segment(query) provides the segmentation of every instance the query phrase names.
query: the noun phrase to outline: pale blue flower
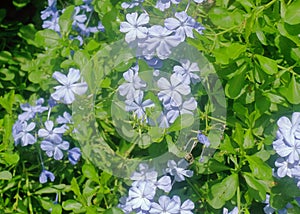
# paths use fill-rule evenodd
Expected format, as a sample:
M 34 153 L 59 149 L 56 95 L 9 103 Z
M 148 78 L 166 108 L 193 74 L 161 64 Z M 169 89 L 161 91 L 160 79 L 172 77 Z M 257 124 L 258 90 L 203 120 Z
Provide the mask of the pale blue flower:
M 137 209 L 139 208 L 145 211 L 147 211 L 150 209 L 151 203 L 154 197 L 156 192 L 155 190 L 155 186 L 150 182 L 140 181 L 137 185 L 130 188 L 129 191 L 129 197 L 130 199 L 128 203 L 129 204 L 131 205 L 133 209 Z
M 47 170 L 43 169 L 39 177 L 39 182 L 42 184 L 46 183 L 48 180 L 49 179 L 52 183 L 55 179 L 55 177 L 53 173 Z
M 199 4 L 204 2 L 206 0 L 192 0 L 196 3 L 200 3 Z
M 207 147 L 208 147 L 210 146 L 210 142 L 208 138 L 204 134 L 203 135 L 199 129 L 198 135 L 197 133 L 197 138 L 199 142 L 200 143 L 206 146 Z
M 292 164 L 297 161 L 299 161 L 300 147 L 300 113 L 298 112 L 294 112 L 292 116 L 292 120 L 291 121 L 286 117 L 281 117 L 277 122 L 277 124 L 279 128 L 277 132 L 277 138 L 278 139 L 273 142 L 273 147 L 278 154 L 282 157 L 286 157 L 288 162 Z
M 25 146 L 34 144 L 37 140 L 34 135 L 29 132 L 33 131 L 36 125 L 34 122 L 32 122 L 28 124 L 27 123 L 26 121 L 23 122 L 17 121 L 13 127 L 13 134 L 15 142 L 15 145 L 18 145 L 21 141 L 21 146 Z
M 119 201 L 120 201 L 120 202 L 117 207 L 119 207 L 125 214 L 129 214 L 132 213 L 133 209 L 132 210 L 132 205 L 127 202 L 129 202 L 129 198 L 127 197 L 121 197 Z
M 169 214 L 178 214 L 180 209 L 180 207 L 178 203 L 176 203 L 176 201 L 170 199 L 168 196 L 163 195 L 159 197 L 158 201 L 159 203 L 154 202 L 151 204 L 151 208 L 149 211 L 150 214 L 164 214 L 162 213 Z
M 126 33 L 125 37 L 125 41 L 128 43 L 135 41 L 137 39 L 145 39 L 147 36 L 148 30 L 146 27 L 142 27 L 145 25 L 149 23 L 149 15 L 145 13 L 142 13 L 139 17 L 137 12 L 133 12 L 135 13 L 127 14 L 126 17 L 127 22 L 121 22 L 120 29 L 121 32 Z
M 171 178 L 168 176 L 164 176 L 159 179 L 158 178 L 158 173 L 153 169 L 149 169 L 149 166 L 146 164 L 143 163 L 139 164 L 139 171 L 134 171 L 130 178 L 134 181 L 132 184 L 132 186 L 136 186 L 140 183 L 138 182 L 144 181 L 148 183 L 152 183 L 154 185 L 153 187 L 154 189 L 158 188 L 166 192 L 168 192 L 172 189 Z
M 173 160 L 169 160 L 167 164 L 168 165 L 168 169 L 167 167 L 166 172 L 173 176 L 175 176 L 175 180 L 178 182 L 184 181 L 185 179 L 185 177 L 192 177 L 193 175 L 193 171 L 189 170 L 187 170 L 187 168 L 189 165 L 189 163 L 184 159 L 180 159 L 182 160 L 179 160 L 178 164 Z
M 288 161 L 287 161 L 283 158 L 278 158 L 275 162 L 275 166 L 278 168 L 277 173 L 277 175 L 281 178 L 286 176 L 286 175 L 290 177 L 292 177 L 292 170 L 294 166 L 293 164 L 289 164 Z
M 24 112 L 18 116 L 18 120 L 22 121 L 29 120 L 33 118 L 34 118 L 37 113 L 41 113 L 49 109 L 47 108 L 49 107 L 43 107 L 42 104 L 44 103 L 44 99 L 42 98 L 41 98 L 36 101 L 36 105 L 34 106 L 29 105 L 28 103 L 19 105 Z
M 44 123 L 45 127 L 46 128 L 43 128 L 39 129 L 38 134 L 38 136 L 44 138 L 46 140 L 48 140 L 57 144 L 61 142 L 62 140 L 62 134 L 66 131 L 66 127 L 65 126 L 57 127 L 59 128 L 54 128 L 54 124 L 53 121 L 49 120 L 48 120 Z
M 263 209 L 265 214 L 273 214 L 275 211 L 276 210 L 272 208 L 270 204 L 270 195 L 268 194 L 266 194 L 266 199 L 263 203 L 267 204 Z
M 165 24 L 166 28 L 170 30 L 175 32 L 175 33 L 181 40 L 182 43 L 184 41 L 186 37 L 194 38 L 193 34 L 193 30 L 196 22 L 192 17 L 188 16 L 186 12 L 184 11 L 180 12 L 176 12 L 174 16 L 178 19 L 173 18 L 169 18 L 165 19 Z
M 121 5 L 122 8 L 125 9 L 131 8 L 130 9 L 140 5 L 145 1 L 143 0 L 133 0 L 130 2 L 123 2 Z
M 163 61 L 160 59 L 156 57 L 154 57 L 150 59 L 148 59 L 144 57 L 143 59 L 146 61 L 149 66 L 155 69 L 158 69 L 162 67 L 163 65 Z
M 227 208 L 223 208 L 223 214 L 239 214 L 238 207 L 234 207 L 234 209 L 233 210 L 229 212 Z
M 123 76 L 126 81 L 126 82 L 119 86 L 118 89 L 120 95 L 122 96 L 126 96 L 126 99 L 129 100 L 134 100 L 135 97 L 138 96 L 141 91 L 141 89 L 146 87 L 146 83 L 138 76 L 138 71 L 139 69 L 138 64 L 123 73 Z
M 74 13 L 72 19 L 73 21 L 72 26 L 75 27 L 79 24 L 83 24 L 87 19 L 86 15 L 84 14 L 78 14 L 81 12 L 81 8 L 78 6 L 77 5 L 74 9 Z
M 60 101 L 66 104 L 71 104 L 75 99 L 75 95 L 73 94 L 82 95 L 86 92 L 88 88 L 87 83 L 82 81 L 80 83 L 76 83 L 79 81 L 80 77 L 80 72 L 78 69 L 70 68 L 67 76 L 59 72 L 54 72 L 53 77 L 53 78 L 57 80 L 61 85 L 54 87 L 56 91 L 52 94 L 51 95 L 55 100 Z
M 60 124 L 71 124 L 72 122 L 72 117 L 68 112 L 64 112 L 63 115 L 64 116 L 59 115 L 56 120 L 57 123 Z
M 166 115 L 169 122 L 170 123 L 174 123 L 178 116 L 181 115 L 185 114 L 189 114 L 193 115 L 193 111 L 197 108 L 197 104 L 196 100 L 192 97 L 190 99 L 183 102 L 182 105 L 178 106 L 172 106 L 169 102 L 168 104 L 164 106 L 167 111 Z
M 197 63 L 192 63 L 188 60 L 180 60 L 181 66 L 176 65 L 175 67 L 174 65 L 173 71 L 177 74 L 181 75 L 183 78 L 183 82 L 186 84 L 190 84 L 191 82 L 194 84 L 199 82 L 200 81 L 200 77 L 195 73 L 199 73 L 200 71 L 199 67 L 198 67 Z
M 165 192 L 170 192 L 172 188 L 172 184 L 171 179 L 169 176 L 165 176 L 161 177 L 158 181 L 157 180 L 154 184 L 156 187 L 164 191 Z
M 48 6 L 45 10 L 41 11 L 41 19 L 44 20 L 51 16 L 55 15 L 56 11 L 57 13 L 57 9 L 56 7 L 57 1 L 55 0 L 48 0 Z
M 140 163 L 138 167 L 139 169 L 138 171 L 134 171 L 130 177 L 131 180 L 136 181 L 143 181 L 155 183 L 157 179 L 158 174 L 153 168 L 149 168 L 148 164 L 142 163 Z
M 54 143 L 50 141 L 45 140 L 41 142 L 41 149 L 46 152 L 46 153 L 48 157 L 52 157 L 53 156 L 55 160 L 61 160 L 63 158 L 63 154 L 62 150 L 68 150 L 69 146 L 69 142 L 65 141 L 63 141 L 60 143 Z
M 143 101 L 143 91 L 136 96 L 135 98 L 134 96 L 134 100 L 125 100 L 125 105 L 126 103 L 125 109 L 126 111 L 133 112 L 135 116 L 139 119 L 143 120 L 147 119 L 146 112 L 146 108 L 149 108 L 154 107 L 154 103 L 149 99 Z
M 158 126 L 161 128 L 167 128 L 169 127 L 171 123 L 170 123 L 168 118 L 167 116 L 167 112 L 161 112 L 161 113 L 157 119 Z
M 92 12 L 94 9 L 92 3 L 93 0 L 83 0 L 83 3 L 85 4 L 81 5 L 80 6 L 81 9 L 86 11 L 87 12 Z
M 159 25 L 155 25 L 148 29 L 148 35 L 147 39 L 142 43 L 138 45 L 143 49 L 143 55 L 144 55 L 148 58 L 152 58 L 155 53 L 157 54 L 157 55 L 160 59 L 164 59 L 168 58 L 171 53 L 171 48 L 178 46 L 181 42 L 181 40 L 178 36 L 173 34 L 173 31 L 169 30 L 166 28 Z
M 162 11 L 164 11 L 164 10 L 169 8 L 171 4 L 172 3 L 177 5 L 178 4 L 182 1 L 180 0 L 157 0 L 156 6 L 154 6 Z
M 53 14 L 52 15 L 50 19 L 46 20 L 45 19 L 42 25 L 43 28 L 46 29 L 50 29 L 56 31 L 58 34 L 60 31 L 59 20 L 59 16 L 60 16 L 58 11 Z
M 203 30 L 205 30 L 205 27 L 201 24 L 197 22 L 196 22 L 194 26 L 194 28 L 199 34 L 203 34 Z
M 193 214 L 192 210 L 196 207 L 195 206 L 193 202 L 189 199 L 188 199 L 181 204 L 181 200 L 179 196 L 175 195 L 174 195 L 172 199 L 173 200 L 180 206 L 179 210 L 179 214 Z
M 80 160 L 81 154 L 81 152 L 79 148 L 77 147 L 75 147 L 71 149 L 68 152 L 68 158 L 71 164 L 73 165 L 78 164 L 76 163 Z
M 158 80 L 157 85 L 160 90 L 161 90 L 158 94 L 159 99 L 161 102 L 162 100 L 164 105 L 168 105 L 169 104 L 173 106 L 180 106 L 182 103 L 182 96 L 180 95 L 187 95 L 191 93 L 191 91 L 190 86 L 183 83 L 183 77 L 179 75 L 173 74 L 172 74 L 169 82 L 166 78 L 162 77 Z

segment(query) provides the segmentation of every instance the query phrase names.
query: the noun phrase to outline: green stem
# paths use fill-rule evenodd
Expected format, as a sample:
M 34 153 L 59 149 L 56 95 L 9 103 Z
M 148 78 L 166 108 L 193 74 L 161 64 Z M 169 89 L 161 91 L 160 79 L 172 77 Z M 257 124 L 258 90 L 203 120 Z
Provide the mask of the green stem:
M 192 182 L 190 182 L 187 178 L 186 180 L 189 185 L 190 186 L 191 186 L 193 190 L 199 198 L 200 200 L 202 198 L 201 194 L 199 192 Z
M 238 183 L 237 190 L 237 205 L 239 213 L 241 213 L 241 199 L 240 190 L 240 186 Z

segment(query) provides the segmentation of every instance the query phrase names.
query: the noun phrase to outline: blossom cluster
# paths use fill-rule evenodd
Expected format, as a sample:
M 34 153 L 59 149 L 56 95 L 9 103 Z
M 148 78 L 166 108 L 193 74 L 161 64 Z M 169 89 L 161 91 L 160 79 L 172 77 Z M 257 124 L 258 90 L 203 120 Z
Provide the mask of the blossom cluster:
M 170 193 L 175 182 L 180 182 L 184 181 L 186 177 L 193 177 L 193 171 L 187 169 L 188 165 L 189 165 L 187 161 L 182 159 L 177 163 L 173 160 L 169 160 L 163 176 L 158 177 L 158 173 L 155 169 L 151 168 L 146 164 L 142 163 L 139 166 L 139 170 L 133 173 L 130 178 L 133 182 L 129 190 L 128 197 L 121 198 L 120 203 L 117 207 L 121 208 L 124 213 L 128 214 L 132 212 L 140 214 L 159 214 L 163 213 L 178 214 L 192 214 L 192 211 L 195 207 L 193 202 L 189 199 L 182 202 L 181 198 L 177 195 L 169 196 L 169 192 Z M 164 194 L 159 194 L 160 192 L 164 192 Z M 161 190 L 163 191 L 156 191 Z
M 64 152 L 66 152 L 70 163 L 74 165 L 79 161 L 81 154 L 80 148 L 76 147 L 70 148 L 70 142 L 64 140 L 64 134 L 71 129 L 72 121 L 71 115 L 65 110 L 62 115 L 58 115 L 55 119 L 51 118 L 52 110 L 57 107 L 60 101 L 63 104 L 70 104 L 76 99 L 74 94 L 81 95 L 87 91 L 87 84 L 82 80 L 78 83 L 80 76 L 80 72 L 78 69 L 70 68 L 67 76 L 59 72 L 54 72 L 53 76 L 61 85 L 54 87 L 56 91 L 52 94 L 47 106 L 44 106 L 44 98 L 38 99 L 33 106 L 27 103 L 20 106 L 23 112 L 19 114 L 18 119 L 13 126 L 12 132 L 16 147 L 19 143 L 22 147 L 35 144 L 39 144 L 38 148 L 45 152 L 45 155 L 56 160 L 62 160 L 64 156 Z M 42 169 L 39 179 L 41 183 L 46 183 L 49 178 L 53 182 L 55 178 L 53 173 L 45 169 L 42 154 L 40 158 Z M 44 115 L 47 111 L 46 121 L 43 123 Z
M 94 13 L 94 9 L 92 4 L 92 0 L 82 0 L 83 4 L 75 7 L 74 12 L 72 16 L 72 29 L 78 33 L 70 35 L 70 39 L 76 39 L 80 41 L 80 45 L 84 44 L 83 43 L 83 39 L 90 36 L 92 32 L 95 33 L 100 31 L 104 31 L 104 27 L 100 21 L 95 24 L 91 26 L 91 17 Z M 42 27 L 45 29 L 50 29 L 55 31 L 60 34 L 61 30 L 59 24 L 59 19 L 64 10 L 57 10 L 57 0 L 48 0 L 48 7 L 41 12 L 41 18 L 43 21 Z
M 280 178 L 287 176 L 293 178 L 295 178 L 298 183 L 298 187 L 300 187 L 300 146 L 300 112 L 294 112 L 291 120 L 284 116 L 280 118 L 277 122 L 278 128 L 277 134 L 277 139 L 273 143 L 273 147 L 276 152 L 280 157 L 276 160 L 275 165 L 277 168 L 276 175 Z
M 297 184 L 298 188 L 300 188 L 300 112 L 293 112 L 291 120 L 287 117 L 283 116 L 277 121 L 278 129 L 276 133 L 276 139 L 273 143 L 273 147 L 276 152 L 279 156 L 275 162 L 276 169 L 274 171 L 274 176 L 279 179 L 287 176 L 294 179 Z M 267 195 L 266 206 L 264 209 L 265 213 L 274 213 L 275 211 L 269 203 L 269 195 Z M 289 202 L 285 207 L 277 212 L 282 214 L 287 213 L 287 209 L 294 207 Z M 295 201 L 298 201 L 297 197 Z
M 163 107 L 159 117 L 148 119 L 146 113 L 146 109 L 156 106 L 151 99 L 142 100 L 146 92 L 147 84 L 139 75 L 139 66 L 135 65 L 123 74 L 125 81 L 118 89 L 120 95 L 125 97 L 126 111 L 132 112 L 137 118 L 150 124 L 157 125 L 162 128 L 168 128 L 181 114 L 193 114 L 197 107 L 197 103 L 195 99 L 191 94 L 191 85 L 200 82 L 199 74 L 200 70 L 197 63 L 192 62 L 188 59 L 184 59 L 180 60 L 179 64 L 174 66 L 172 70 L 172 74 L 168 77 L 161 75 L 159 70 L 162 66 L 164 61 L 170 56 L 172 48 L 177 46 L 181 43 L 185 41 L 187 37 L 194 38 L 194 34 L 193 30 L 202 34 L 204 27 L 193 18 L 188 15 L 187 12 L 190 2 L 188 4 L 185 11 L 175 12 L 173 17 L 168 18 L 164 20 L 164 26 L 158 25 L 150 25 L 150 15 L 143 9 L 143 13 L 139 14 L 136 12 L 126 14 L 126 21 L 120 23 L 120 31 L 126 33 L 125 40 L 130 46 L 137 49 L 138 57 L 146 61 L 148 65 L 154 68 L 153 77 L 156 81 L 157 90 L 156 95 L 161 102 Z M 178 5 L 181 0 L 163 1 L 158 0 L 156 6 L 159 10 L 163 11 L 169 8 L 171 3 Z M 143 0 L 135 0 L 131 2 L 124 2 L 121 6 L 125 9 L 130 9 L 138 6 L 142 6 Z M 197 3 L 202 3 L 202 1 L 194 1 Z

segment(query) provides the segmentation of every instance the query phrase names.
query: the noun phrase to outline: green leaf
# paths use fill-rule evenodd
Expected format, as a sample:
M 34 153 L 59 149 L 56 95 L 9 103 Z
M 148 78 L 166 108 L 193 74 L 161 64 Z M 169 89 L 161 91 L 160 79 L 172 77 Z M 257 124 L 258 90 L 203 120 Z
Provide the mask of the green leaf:
M 283 18 L 285 22 L 292 25 L 300 23 L 300 0 L 295 0 L 288 6 L 285 12 L 285 14 Z
M 71 181 L 71 188 L 73 192 L 74 192 L 76 196 L 81 197 L 81 194 L 79 186 L 75 177 L 73 177 Z
M 224 28 L 229 28 L 235 25 L 235 22 L 229 11 L 225 9 L 220 7 L 213 7 L 210 11 L 208 15 L 209 15 L 209 19 L 210 18 L 214 25 Z
M 221 163 L 214 159 L 210 159 L 208 163 L 208 165 L 209 169 L 213 172 L 219 172 L 223 171 L 230 170 L 230 167 L 227 166 L 222 163 Z
M 257 58 L 259 63 L 261 67 L 264 72 L 271 75 L 274 74 L 278 73 L 278 69 L 276 61 L 267 57 L 260 55 L 256 55 L 256 59 Z
M 6 152 L 7 153 L 3 153 L 1 156 L 2 159 L 9 165 L 13 165 L 17 163 L 18 163 L 18 162 L 20 158 L 18 154 L 14 153 L 10 153 Z
M 102 214 L 122 214 L 125 212 L 123 212 L 118 208 L 111 208 L 107 210 Z
M 244 173 L 243 176 L 244 177 L 247 184 L 250 187 L 258 191 L 259 193 L 259 194 L 261 201 L 265 200 L 267 190 L 268 192 L 269 190 L 269 189 L 266 185 L 266 184 L 259 180 L 253 177 L 252 174 L 248 173 Z
M 64 10 L 63 14 L 59 17 L 59 21 L 60 31 L 62 34 L 63 35 L 68 35 L 72 28 L 73 16 L 72 18 L 74 11 L 74 5 L 71 5 Z
M 83 175 L 88 178 L 98 183 L 99 183 L 99 181 L 98 174 L 93 165 L 89 164 L 84 164 L 82 168 Z
M 246 46 L 238 43 L 230 43 L 229 46 L 225 47 L 217 48 L 219 49 L 214 49 L 213 52 L 216 58 L 216 62 L 222 64 L 228 64 L 230 61 L 230 59 L 235 59 L 241 56 L 241 54 L 245 52 L 246 50 Z
M 170 128 L 167 130 L 171 132 L 175 131 L 178 131 L 185 128 L 190 127 L 194 122 L 194 116 L 190 114 L 183 114 L 179 116 L 170 127 Z
M 239 184 L 238 175 L 236 174 L 232 174 L 224 179 L 222 182 L 216 184 L 211 187 L 212 201 L 211 198 L 207 201 L 211 204 L 212 207 L 216 209 L 220 209 L 224 205 L 226 201 L 230 200 L 236 193 L 237 188 Z
M 255 145 L 254 138 L 252 134 L 252 130 L 251 129 L 247 129 L 244 135 L 244 140 L 243 147 L 246 149 L 253 148 Z
M 77 210 L 81 208 L 82 206 L 83 205 L 75 200 L 70 199 L 65 201 L 62 203 L 62 206 L 65 211 L 66 210 Z
M 251 169 L 253 176 L 254 176 L 259 179 L 264 180 L 272 180 L 272 168 L 266 163 L 263 160 L 256 156 L 246 156 L 247 161 L 248 159 L 250 169 Z
M 295 76 L 293 75 L 287 87 L 281 88 L 280 88 L 279 92 L 292 104 L 299 104 L 300 102 L 300 98 L 299 100 L 300 94 L 300 85 L 296 80 Z
M 0 24 L 5 17 L 6 15 L 6 10 L 4 9 L 0 9 Z
M 35 36 L 35 42 L 39 45 L 37 46 L 44 47 L 55 47 L 59 45 L 60 41 L 60 37 L 57 32 L 56 32 L 52 30 L 47 29 L 39 31 L 38 31 Z
M 52 211 L 51 209 L 51 214 L 61 214 L 62 212 L 62 208 L 60 204 L 55 204 L 51 207 Z
M 33 24 L 29 24 L 25 26 L 23 26 L 21 27 L 18 33 L 18 37 L 19 36 L 24 39 L 25 39 L 27 43 L 31 45 L 38 46 L 35 40 L 35 35 L 37 31 L 34 26 Z
M 12 114 L 12 109 L 15 97 L 15 94 L 13 90 L 10 91 L 10 92 L 4 95 L 4 97 L 0 97 L 0 106 L 1 106 L 10 114 Z
M 12 174 L 8 171 L 1 171 L 0 174 L 0 180 L 8 180 L 12 179 Z

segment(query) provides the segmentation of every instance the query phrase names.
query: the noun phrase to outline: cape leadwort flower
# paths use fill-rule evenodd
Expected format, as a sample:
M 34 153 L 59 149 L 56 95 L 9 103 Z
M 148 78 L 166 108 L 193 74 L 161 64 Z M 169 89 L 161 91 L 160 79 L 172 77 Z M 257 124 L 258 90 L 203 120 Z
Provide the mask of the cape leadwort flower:
M 144 55 L 148 58 L 152 58 L 155 53 L 157 54 L 157 55 L 160 59 L 164 59 L 168 58 L 171 53 L 171 48 L 178 46 L 181 42 L 181 38 L 178 36 L 173 34 L 173 31 L 169 30 L 166 28 L 162 26 L 158 25 L 155 25 L 148 29 L 148 36 L 146 40 L 140 44 L 139 45 L 143 50 L 143 55 Z
M 39 129 L 38 134 L 38 136 L 55 143 L 60 143 L 62 140 L 62 135 L 66 130 L 65 126 L 64 125 L 60 127 L 56 128 L 54 128 L 54 124 L 53 121 L 49 120 L 48 120 L 44 123 L 45 127 L 46 128 L 43 128 Z
M 68 150 L 69 146 L 69 142 L 65 141 L 60 142 L 58 143 L 54 143 L 50 141 L 45 140 L 41 142 L 41 149 L 47 153 L 48 157 L 54 157 L 55 160 L 61 160 L 63 158 L 63 154 L 62 150 Z
M 29 132 L 33 131 L 36 125 L 34 122 L 32 122 L 28 124 L 27 123 L 26 121 L 23 122 L 17 121 L 14 126 L 13 129 L 13 134 L 15 142 L 15 145 L 18 145 L 20 142 L 21 140 L 21 146 L 25 146 L 33 144 L 38 140 Z
M 197 135 L 197 139 L 199 142 L 207 147 L 211 146 L 210 145 L 210 142 L 208 138 L 207 139 L 207 135 L 206 137 L 200 130 Z
M 41 113 L 49 109 L 47 108 L 49 107 L 45 107 L 41 105 L 44 103 L 44 99 L 42 98 L 41 98 L 36 101 L 36 105 L 35 106 L 31 106 L 31 105 L 27 103 L 26 104 L 22 104 L 20 105 L 21 109 L 25 112 L 21 113 L 18 117 L 18 120 L 23 121 L 27 121 L 34 118 L 35 117 L 37 113 Z
M 182 103 L 182 96 L 180 95 L 187 95 L 191 93 L 191 89 L 190 86 L 183 83 L 183 77 L 179 75 L 173 74 L 170 77 L 170 81 L 169 81 L 164 77 L 162 77 L 158 80 L 157 85 L 160 90 L 161 90 L 158 94 L 159 100 L 163 101 L 163 104 L 166 105 L 170 104 L 173 106 L 180 106 Z
M 139 68 L 138 64 L 123 73 L 123 76 L 126 81 L 125 83 L 121 84 L 118 88 L 119 94 L 122 96 L 126 96 L 127 101 L 128 100 L 132 100 L 132 101 L 138 96 L 142 89 L 146 87 L 146 83 L 138 76 L 138 72 Z
M 77 147 L 75 147 L 71 149 L 68 152 L 68 158 L 71 164 L 73 165 L 78 164 L 76 163 L 80 160 L 81 154 L 81 152 L 79 148 Z
M 134 114 L 138 119 L 145 120 L 147 119 L 146 112 L 146 108 L 149 108 L 154 107 L 154 103 L 149 99 L 143 101 L 143 96 L 144 94 L 142 90 L 134 99 L 135 100 L 125 100 L 125 105 L 126 103 L 125 110 L 131 112 L 135 113 Z
M 184 11 L 181 12 L 177 12 L 176 11 L 175 16 L 177 19 L 173 18 L 167 18 L 164 23 L 167 29 L 174 31 L 176 36 L 177 35 L 180 38 L 182 43 L 184 41 L 186 37 L 194 38 L 193 31 L 196 21 L 191 17 L 187 15 L 188 14 Z
M 273 142 L 273 148 L 275 149 L 276 153 L 280 155 L 282 157 L 286 157 L 288 162 L 292 164 L 297 161 L 299 161 L 300 147 L 300 113 L 296 112 L 292 114 L 292 121 L 291 121 L 286 117 L 282 117 L 278 120 L 277 124 L 279 128 L 277 135 L 278 139 L 277 140 Z
M 121 32 L 126 33 L 125 37 L 125 41 L 128 43 L 135 41 L 137 39 L 144 39 L 147 37 L 148 29 L 145 27 L 143 26 L 149 23 L 149 15 L 145 13 L 142 13 L 139 17 L 137 12 L 133 12 L 135 13 L 127 14 L 126 17 L 127 22 L 121 22 L 120 29 Z
M 86 92 L 88 88 L 87 83 L 82 81 L 78 83 L 78 82 L 80 78 L 80 72 L 78 69 L 70 68 L 67 76 L 65 75 L 60 72 L 54 72 L 53 77 L 56 80 L 62 85 L 54 87 L 55 91 L 56 90 L 53 94 L 51 94 L 52 98 L 56 100 L 56 101 L 60 101 L 66 104 L 71 104 L 75 99 L 75 95 L 73 94 L 82 95 Z
M 180 61 L 181 65 L 181 66 L 178 65 L 174 66 L 173 71 L 177 74 L 182 76 L 183 77 L 183 81 L 184 83 L 189 85 L 192 82 L 194 84 L 198 83 L 200 81 L 200 77 L 195 73 L 199 73 L 200 71 L 200 70 L 197 63 L 192 63 L 188 60 L 186 59 Z
M 144 2 L 144 0 L 133 0 L 130 2 L 123 2 L 121 5 L 121 6 L 123 9 L 127 9 L 130 8 L 130 9 L 140 5 L 140 4 Z
M 195 206 L 193 202 L 189 199 L 188 199 L 181 204 L 181 200 L 179 196 L 175 195 L 174 195 L 172 199 L 173 200 L 180 206 L 179 210 L 180 212 L 178 213 L 183 214 L 193 214 L 192 210 L 196 207 Z
M 187 168 L 189 165 L 189 163 L 184 159 L 180 159 L 182 160 L 179 160 L 178 164 L 173 160 L 169 160 L 167 164 L 168 165 L 168 169 L 167 167 L 166 172 L 175 177 L 175 181 L 180 182 L 185 180 L 185 177 L 192 177 L 193 175 L 193 171 L 189 170 L 187 170 Z
M 164 10 L 169 8 L 171 4 L 172 3 L 177 5 L 182 1 L 180 0 L 157 0 L 156 6 L 155 7 L 162 11 L 164 11 Z
M 168 122 L 172 124 L 176 120 L 179 115 L 188 114 L 189 114 L 193 115 L 193 111 L 197 108 L 197 103 L 193 96 L 190 99 L 183 102 L 182 105 L 179 106 L 165 105 L 165 109 L 167 110 L 166 117 L 167 115 Z
M 154 185 L 150 182 L 142 181 L 137 183 L 137 185 L 130 188 L 129 190 L 129 194 L 128 194 L 130 199 L 128 202 L 132 207 L 133 209 L 137 209 L 139 208 L 145 211 L 147 211 L 150 209 L 151 203 L 156 193 Z
M 223 214 L 238 214 L 239 212 L 238 207 L 233 207 L 235 208 L 231 211 L 227 211 L 229 210 L 227 208 L 223 208 Z
M 46 183 L 48 180 L 49 179 L 52 183 L 55 179 L 55 177 L 53 173 L 47 170 L 43 169 L 39 177 L 39 182 L 42 184 Z
M 159 203 L 154 202 L 151 204 L 151 208 L 149 211 L 150 214 L 159 214 L 163 213 L 174 214 L 178 214 L 179 212 L 180 206 L 176 201 L 172 200 L 167 196 L 163 195 L 164 196 L 160 196 L 160 197 L 158 200 Z

